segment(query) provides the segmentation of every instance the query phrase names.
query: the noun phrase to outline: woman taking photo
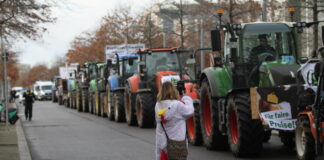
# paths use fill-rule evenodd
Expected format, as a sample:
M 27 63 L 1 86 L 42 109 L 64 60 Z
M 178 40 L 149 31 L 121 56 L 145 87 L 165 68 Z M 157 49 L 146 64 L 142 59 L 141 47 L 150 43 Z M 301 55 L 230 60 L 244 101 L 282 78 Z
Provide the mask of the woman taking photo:
M 184 94 L 180 96 L 175 86 L 170 82 L 164 82 L 157 96 L 157 102 L 155 106 L 156 124 L 156 160 L 186 160 L 188 152 L 187 149 L 188 145 L 186 135 L 186 120 L 191 117 L 194 113 L 193 100 L 188 96 Z

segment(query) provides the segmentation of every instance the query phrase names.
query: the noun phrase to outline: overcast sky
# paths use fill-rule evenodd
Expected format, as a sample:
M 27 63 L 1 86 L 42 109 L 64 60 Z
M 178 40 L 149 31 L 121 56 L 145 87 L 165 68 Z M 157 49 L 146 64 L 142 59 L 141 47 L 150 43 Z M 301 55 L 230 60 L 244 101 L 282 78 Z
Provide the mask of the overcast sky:
M 115 8 L 121 7 L 125 5 L 130 5 L 134 12 L 138 12 L 143 9 L 146 8 L 156 0 L 64 0 L 70 2 L 66 5 L 60 4 L 61 7 L 54 8 L 53 13 L 56 18 L 57 16 L 57 22 L 54 24 L 45 25 L 48 26 L 48 32 L 44 34 L 42 39 L 35 41 L 17 42 L 13 49 L 21 53 L 21 54 L 19 59 L 21 63 L 34 65 L 40 63 L 50 65 L 56 58 L 64 55 L 70 47 L 70 43 L 74 38 L 80 34 L 85 31 L 91 31 L 95 29 L 100 21 L 102 17 Z

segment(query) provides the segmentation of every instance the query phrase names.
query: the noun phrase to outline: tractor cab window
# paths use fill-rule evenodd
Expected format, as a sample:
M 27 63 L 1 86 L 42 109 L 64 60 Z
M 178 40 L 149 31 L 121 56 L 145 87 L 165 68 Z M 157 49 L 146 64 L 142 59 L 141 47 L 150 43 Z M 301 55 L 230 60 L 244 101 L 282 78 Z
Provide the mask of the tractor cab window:
M 124 76 L 129 77 L 133 75 L 135 72 L 136 74 L 137 69 L 137 65 L 138 61 L 137 59 L 133 59 L 133 63 L 131 66 L 128 62 L 128 60 L 123 62 L 124 64 Z
M 172 71 L 179 72 L 179 65 L 178 58 L 176 53 L 171 53 L 168 51 L 166 52 L 154 52 L 151 54 L 146 54 L 145 57 L 147 72 L 149 77 L 154 76 L 155 73 L 161 71 Z
M 242 52 L 239 53 L 242 53 L 240 57 L 241 62 L 246 63 L 259 64 L 263 62 L 264 61 L 276 61 L 291 62 L 295 62 L 294 55 L 294 44 L 293 39 L 290 32 L 273 32 L 275 33 L 259 34 L 248 34 L 242 35 L 244 36 L 240 38 L 241 43 L 240 48 Z
M 89 75 L 90 79 L 92 79 L 96 78 L 96 66 L 94 65 L 90 65 L 89 68 Z
M 198 69 L 200 69 L 200 65 L 192 56 L 192 51 L 187 51 L 189 52 L 181 53 L 179 55 L 179 59 L 181 64 L 182 74 L 186 76 L 191 80 L 196 80 L 197 73 L 199 72 Z

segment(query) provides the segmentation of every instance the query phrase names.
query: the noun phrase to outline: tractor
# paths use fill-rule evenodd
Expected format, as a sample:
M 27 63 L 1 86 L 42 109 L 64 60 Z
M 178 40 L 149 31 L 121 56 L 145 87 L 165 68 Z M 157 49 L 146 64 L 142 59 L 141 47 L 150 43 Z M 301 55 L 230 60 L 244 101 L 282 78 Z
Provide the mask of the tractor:
M 297 122 L 297 126 L 295 132 L 295 143 L 297 154 L 298 160 L 306 160 L 323 159 L 324 145 L 324 97 L 323 93 L 324 89 L 324 63 L 323 59 L 324 47 L 318 49 L 321 54 L 322 60 L 314 59 L 308 60 L 306 64 L 299 70 L 307 86 L 301 86 L 304 88 L 309 88 L 304 91 L 299 93 L 298 113 Z M 324 27 L 322 27 L 322 37 L 324 37 Z M 324 38 L 323 43 L 324 45 Z
M 71 73 L 71 77 L 68 81 L 68 93 L 69 91 L 68 96 L 69 106 L 71 109 L 75 109 L 77 108 L 76 99 L 77 101 L 76 95 L 77 97 L 77 87 L 78 85 L 76 79 L 76 73 L 74 70 L 74 73 Z
M 82 85 L 84 81 L 85 69 L 86 68 L 81 68 L 79 64 L 77 67 L 77 70 L 74 71 L 75 77 L 75 96 L 73 97 L 73 101 L 75 101 L 75 108 L 78 110 L 76 111 L 82 112 L 84 111 L 82 107 Z
M 186 62 L 191 62 L 187 61 L 191 54 L 187 54 L 192 52 L 192 51 L 177 49 L 179 48 L 163 48 L 161 49 L 153 49 L 139 50 L 138 54 L 140 58 L 138 64 L 139 74 L 129 77 L 126 81 L 124 98 L 126 119 L 128 125 L 137 125 L 142 128 L 154 127 L 155 123 L 155 119 L 154 108 L 156 101 L 156 96 L 162 83 L 165 81 L 170 81 L 175 83 L 181 80 L 190 80 L 190 67 L 185 67 Z M 186 68 L 182 75 L 182 67 Z M 189 89 L 188 89 L 189 92 L 194 91 Z
M 107 114 L 109 119 L 111 120 L 115 120 L 117 122 L 125 122 L 125 118 L 124 99 L 125 83 L 126 79 L 132 76 L 136 73 L 137 68 L 138 56 L 136 55 L 124 55 L 118 56 L 120 55 L 116 54 L 116 64 L 112 65 L 112 63 L 106 63 L 109 64 L 107 69 L 111 72 L 108 78 L 108 82 L 106 86 L 107 108 L 108 114 Z M 116 72 L 115 74 L 111 74 L 112 71 Z
M 102 62 L 94 62 L 90 64 L 89 63 L 88 70 L 88 79 L 89 85 L 88 92 L 89 108 L 91 113 L 100 116 L 102 111 L 99 104 L 100 104 L 100 98 L 98 92 L 97 93 L 98 88 L 97 84 L 98 80 L 98 68 L 106 64 Z
M 295 23 L 291 22 L 283 23 L 278 23 L 256 22 L 258 23 L 235 24 L 224 24 L 217 26 L 217 29 L 211 32 L 213 50 L 221 53 L 214 58 L 215 66 L 204 69 L 199 79 L 200 93 L 200 123 L 203 141 L 207 149 L 213 149 L 220 150 L 229 148 L 235 157 L 250 157 L 257 156 L 262 150 L 263 142 L 269 140 L 272 128 L 279 130 L 279 135 L 284 145 L 289 146 L 293 145 L 295 123 L 294 119 L 297 115 L 297 90 L 298 86 L 296 81 L 297 71 L 300 66 L 300 57 L 298 51 L 296 39 L 296 32 L 300 33 L 306 25 L 306 23 Z M 261 42 L 265 38 L 267 42 L 266 48 L 261 48 L 257 47 Z

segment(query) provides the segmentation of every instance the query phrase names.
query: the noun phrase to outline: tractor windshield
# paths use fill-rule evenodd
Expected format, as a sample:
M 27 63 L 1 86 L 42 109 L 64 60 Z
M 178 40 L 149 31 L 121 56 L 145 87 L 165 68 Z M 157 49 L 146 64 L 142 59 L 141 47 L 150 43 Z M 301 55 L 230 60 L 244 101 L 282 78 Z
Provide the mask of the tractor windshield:
M 176 53 L 172 53 L 169 51 L 162 51 L 160 52 L 154 52 L 151 54 L 146 54 L 145 59 L 147 67 L 147 73 L 149 77 L 154 76 L 155 73 L 161 71 L 172 71 L 179 72 L 180 68 L 179 66 L 178 57 Z
M 133 59 L 133 64 L 129 64 L 129 63 L 128 61 L 124 61 L 123 63 L 124 65 L 123 70 L 124 68 L 124 76 L 129 77 L 133 75 L 133 74 L 137 72 L 137 65 L 138 61 L 137 59 Z
M 277 61 L 288 62 L 292 63 L 295 62 L 295 50 L 293 38 L 290 32 L 273 32 L 275 33 L 259 34 L 245 34 L 239 38 L 241 43 L 240 46 L 242 51 L 240 57 L 241 62 L 246 63 L 252 62 L 250 63 L 256 64 L 265 61 Z

